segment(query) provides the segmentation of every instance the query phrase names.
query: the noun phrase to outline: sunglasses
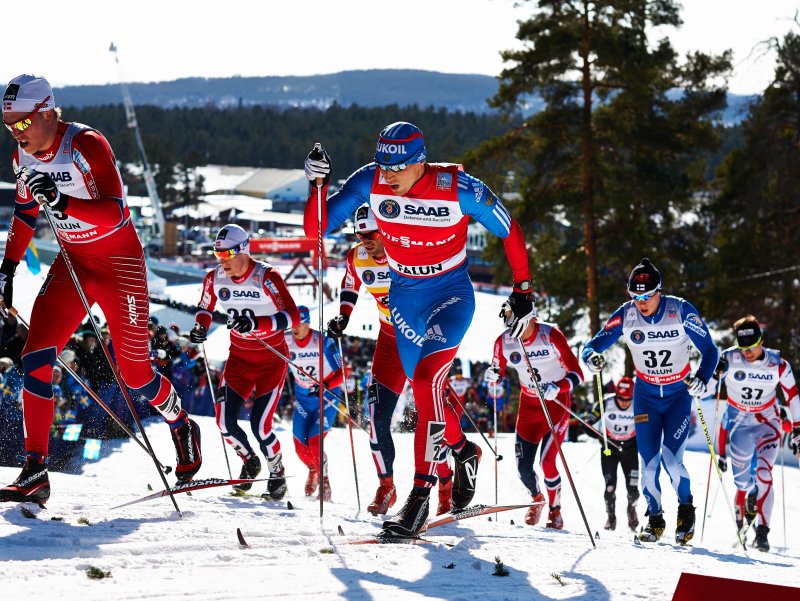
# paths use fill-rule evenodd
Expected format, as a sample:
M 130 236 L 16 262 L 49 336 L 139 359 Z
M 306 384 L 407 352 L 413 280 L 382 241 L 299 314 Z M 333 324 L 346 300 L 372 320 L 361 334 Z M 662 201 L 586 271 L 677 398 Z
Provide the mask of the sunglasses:
M 377 231 L 364 232 L 362 233 L 357 231 L 356 236 L 361 240 L 368 240 L 372 241 L 377 239 L 381 232 Z
M 757 341 L 754 343 L 748 346 L 740 346 L 737 342 L 737 346 L 736 348 L 741 351 L 747 351 L 755 349 L 758 346 L 762 343 L 762 337 L 759 337 Z
M 13 123 L 2 122 L 9 131 L 17 130 L 21 132 L 26 130 L 32 123 L 32 117 L 43 107 L 44 107 L 50 98 L 48 95 L 42 102 L 37 104 L 32 112 L 21 119 Z
M 237 255 L 241 252 L 241 248 L 233 248 L 229 249 L 220 251 L 216 250 L 213 251 L 214 256 L 219 260 L 227 260 L 231 259 Z
M 631 297 L 634 301 L 646 301 L 652 299 L 659 291 L 658 289 L 653 291 L 641 294 L 637 294 L 630 292 L 629 293 Z
M 378 165 L 381 171 L 388 171 L 399 172 L 405 170 L 410 164 L 409 162 L 404 164 L 394 165 Z

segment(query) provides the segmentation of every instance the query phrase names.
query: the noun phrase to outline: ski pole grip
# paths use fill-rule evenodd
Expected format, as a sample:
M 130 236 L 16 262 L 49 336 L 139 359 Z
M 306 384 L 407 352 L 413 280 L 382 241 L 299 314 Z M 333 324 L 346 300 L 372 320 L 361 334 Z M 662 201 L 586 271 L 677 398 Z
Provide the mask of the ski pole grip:
M 323 148 L 321 142 L 316 142 L 312 150 L 312 154 L 314 159 L 323 159 Z M 320 189 L 324 183 L 322 178 L 315 178 L 315 186 Z

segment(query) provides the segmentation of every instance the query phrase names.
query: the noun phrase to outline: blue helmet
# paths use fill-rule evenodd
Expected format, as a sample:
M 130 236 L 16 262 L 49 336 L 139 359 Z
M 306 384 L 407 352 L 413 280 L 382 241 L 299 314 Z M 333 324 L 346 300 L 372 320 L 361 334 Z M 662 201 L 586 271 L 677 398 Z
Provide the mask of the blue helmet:
M 397 171 L 404 169 L 407 165 L 426 161 L 426 147 L 422 131 L 416 126 L 410 123 L 401 121 L 393 123 L 385 127 L 379 135 L 375 156 L 375 162 L 381 167 Z
M 301 305 L 297 307 L 299 311 L 300 315 L 300 323 L 306 323 L 310 324 L 310 311 L 308 307 L 304 305 Z

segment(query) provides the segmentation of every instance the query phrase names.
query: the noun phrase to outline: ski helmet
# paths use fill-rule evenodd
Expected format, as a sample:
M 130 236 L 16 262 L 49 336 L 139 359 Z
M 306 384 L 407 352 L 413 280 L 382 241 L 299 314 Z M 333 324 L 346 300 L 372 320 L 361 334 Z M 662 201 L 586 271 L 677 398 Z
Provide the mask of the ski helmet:
M 410 123 L 401 121 L 393 123 L 387 126 L 380 132 L 376 147 L 375 160 L 379 167 L 396 171 L 400 171 L 410 164 L 424 162 L 426 158 L 426 148 L 423 133 L 418 127 Z
M 378 226 L 373 213 L 368 205 L 364 204 L 357 208 L 355 219 L 355 229 L 356 233 L 371 231 L 378 231 Z
M 660 273 L 648 258 L 643 258 L 630 274 L 627 286 L 628 290 L 631 294 L 642 295 L 660 290 L 662 286 L 662 279 Z
M 310 324 L 310 311 L 308 307 L 304 305 L 301 305 L 297 307 L 300 314 L 300 323 L 305 323 Z
M 214 252 L 225 251 L 234 249 L 238 252 L 246 254 L 250 254 L 249 241 L 249 236 L 243 228 L 235 224 L 226 224 L 217 234 L 214 244 Z

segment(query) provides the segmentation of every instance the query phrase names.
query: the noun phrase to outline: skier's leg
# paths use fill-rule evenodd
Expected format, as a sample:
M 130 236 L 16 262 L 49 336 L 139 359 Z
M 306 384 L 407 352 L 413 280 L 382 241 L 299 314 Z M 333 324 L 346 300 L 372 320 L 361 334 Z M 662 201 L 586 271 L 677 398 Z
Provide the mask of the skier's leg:
M 635 425 L 638 451 L 641 459 L 642 491 L 647 502 L 649 515 L 658 515 L 662 513 L 661 498 L 661 490 L 659 481 L 661 457 L 662 427 L 662 415 L 658 408 L 659 398 L 651 398 L 642 390 L 646 387 L 638 383 L 634 390 L 634 403 Z
M 547 491 L 550 508 L 561 508 L 561 479 L 556 464 L 558 453 L 557 447 L 548 428 L 542 439 L 540 460 L 544 477 L 544 481 Z M 552 404 L 556 406 L 548 406 L 559 443 L 563 443 L 569 426 L 568 414 L 565 409 L 560 406 Z
M 773 468 L 780 449 L 781 434 L 780 427 L 771 420 L 759 425 L 759 435 L 756 447 L 757 462 L 756 471 L 756 477 L 758 489 L 758 494 L 756 502 L 759 520 L 759 525 L 769 527 L 774 501 Z
M 665 410 L 662 420 L 663 428 L 662 460 L 672 485 L 676 492 L 680 504 L 692 503 L 690 476 L 683 462 L 683 457 L 691 423 L 691 398 L 688 391 L 682 391 L 679 395 L 673 396 Z

